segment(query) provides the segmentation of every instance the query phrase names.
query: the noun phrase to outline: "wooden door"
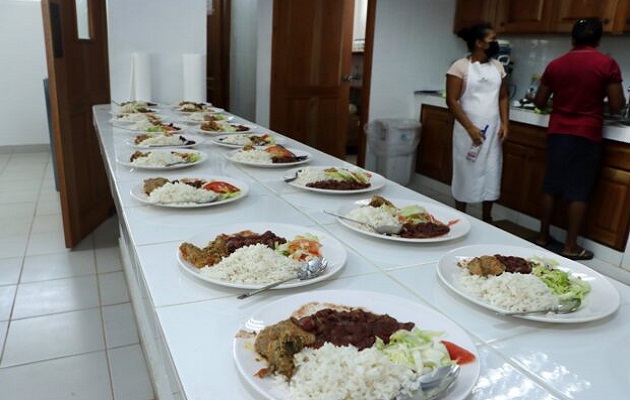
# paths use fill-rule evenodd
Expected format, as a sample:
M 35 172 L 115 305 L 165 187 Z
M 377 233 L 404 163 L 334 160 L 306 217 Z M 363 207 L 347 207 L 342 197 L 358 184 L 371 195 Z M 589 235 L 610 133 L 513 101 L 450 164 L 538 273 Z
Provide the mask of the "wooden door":
M 596 17 L 602 20 L 605 32 L 612 32 L 619 1 L 617 0 L 582 0 L 578 1 L 572 0 L 557 0 L 556 11 L 553 23 L 553 31 L 558 32 L 571 32 L 573 26 L 576 21 L 582 18 L 589 17 Z
M 510 33 L 537 33 L 549 31 L 553 8 L 553 0 L 498 0 L 496 31 Z
M 231 8 L 231 0 L 211 0 L 214 10 L 213 14 L 207 16 L 207 101 L 218 107 L 229 109 L 230 63 Z
M 456 9 L 453 31 L 456 33 L 463 28 L 465 28 L 481 22 L 487 22 L 493 24 L 495 24 L 497 0 L 457 0 Z
M 338 158 L 344 158 L 347 139 L 347 128 L 350 80 L 345 78 L 351 75 L 352 35 L 354 0 L 275 0 L 273 13 L 271 95 L 270 108 L 270 128 Z
M 110 103 L 106 15 L 106 0 L 87 0 L 88 12 L 83 17 L 89 38 L 78 39 L 77 14 L 74 1 L 60 0 L 42 0 L 42 7 L 50 93 L 50 101 L 57 174 L 58 178 L 66 247 L 73 247 L 105 220 L 114 208 L 92 118 L 92 105 Z

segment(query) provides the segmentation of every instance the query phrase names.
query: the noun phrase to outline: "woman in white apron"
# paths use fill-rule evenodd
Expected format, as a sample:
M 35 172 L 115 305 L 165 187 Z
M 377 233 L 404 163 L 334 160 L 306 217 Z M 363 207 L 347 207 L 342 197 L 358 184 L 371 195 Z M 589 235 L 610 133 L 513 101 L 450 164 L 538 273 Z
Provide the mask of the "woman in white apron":
M 493 203 L 499 198 L 502 166 L 502 150 L 501 143 L 508 135 L 508 92 L 503 65 L 492 57 L 498 53 L 499 46 L 496 40 L 496 34 L 488 24 L 481 24 L 458 32 L 458 36 L 465 40 L 471 55 L 456 61 L 447 72 L 446 101 L 455 118 L 453 133 L 453 164 L 452 193 L 458 210 L 466 212 L 467 203 L 482 203 L 483 221 L 492 222 L 491 212 Z

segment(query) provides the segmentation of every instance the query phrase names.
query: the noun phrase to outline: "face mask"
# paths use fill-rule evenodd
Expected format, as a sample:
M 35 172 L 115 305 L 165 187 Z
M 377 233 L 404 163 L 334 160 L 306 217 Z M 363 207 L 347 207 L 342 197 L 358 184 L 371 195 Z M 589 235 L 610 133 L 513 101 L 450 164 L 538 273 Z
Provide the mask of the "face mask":
M 496 42 L 496 40 L 494 41 L 489 42 L 489 47 L 486 49 L 484 51 L 487 57 L 490 58 L 494 57 L 499 53 L 500 47 L 497 40 Z

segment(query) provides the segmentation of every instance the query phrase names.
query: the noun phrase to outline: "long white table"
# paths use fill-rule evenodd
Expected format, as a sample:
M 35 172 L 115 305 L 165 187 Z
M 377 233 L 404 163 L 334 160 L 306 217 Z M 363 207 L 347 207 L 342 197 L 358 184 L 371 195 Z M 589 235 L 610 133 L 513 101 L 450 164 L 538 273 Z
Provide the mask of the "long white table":
M 463 327 L 477 344 L 480 356 L 481 373 L 469 399 L 627 399 L 630 389 L 630 287 L 612 280 L 622 297 L 619 312 L 601 320 L 580 324 L 550 324 L 500 316 L 465 300 L 440 283 L 436 274 L 437 263 L 446 251 L 473 244 L 496 244 L 535 247 L 530 243 L 471 217 L 471 231 L 463 239 L 433 244 L 394 243 L 360 235 L 340 225 L 322 210 L 335 210 L 341 205 L 370 195 L 328 195 L 302 191 L 282 182 L 281 177 L 286 169 L 267 169 L 238 166 L 223 158 L 228 150 L 212 144 L 198 146 L 210 156 L 206 162 L 191 168 L 158 174 L 165 177 L 225 175 L 247 182 L 252 190 L 246 198 L 221 206 L 189 210 L 167 209 L 145 205 L 130 197 L 130 189 L 146 178 L 156 176 L 155 172 L 132 170 L 117 163 L 116 156 L 132 152 L 125 140 L 133 135 L 110 124 L 109 104 L 94 107 L 95 122 L 120 222 L 121 248 L 129 290 L 156 393 L 160 399 L 258 399 L 262 398 L 240 377 L 232 356 L 232 341 L 241 324 L 260 307 L 288 295 L 302 292 L 333 289 L 373 291 L 395 295 L 436 309 Z M 301 288 L 269 291 L 245 300 L 236 300 L 240 290 L 225 288 L 200 281 L 183 272 L 175 259 L 179 243 L 207 228 L 248 221 L 296 224 L 327 232 L 340 241 L 349 253 L 346 267 L 329 280 Z M 433 199 L 389 181 L 386 187 L 374 193 L 391 198 L 403 198 L 435 203 Z M 350 166 L 344 162 L 287 138 L 289 147 L 306 150 L 315 156 L 310 165 Z M 271 132 L 259 126 L 258 132 Z M 250 123 L 237 118 L 235 122 Z

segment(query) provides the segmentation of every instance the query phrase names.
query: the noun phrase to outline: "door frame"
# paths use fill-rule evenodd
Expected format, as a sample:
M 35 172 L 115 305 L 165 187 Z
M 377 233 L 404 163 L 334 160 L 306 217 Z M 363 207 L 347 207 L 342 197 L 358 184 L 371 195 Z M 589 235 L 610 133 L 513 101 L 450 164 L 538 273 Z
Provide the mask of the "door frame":
M 364 128 L 369 120 L 370 97 L 372 72 L 373 51 L 375 28 L 375 24 L 377 0 L 368 0 L 367 11 L 365 40 L 364 47 L 362 79 L 361 106 L 361 110 L 360 123 L 361 127 L 359 137 L 357 161 L 357 166 L 365 167 L 366 149 L 366 136 Z

